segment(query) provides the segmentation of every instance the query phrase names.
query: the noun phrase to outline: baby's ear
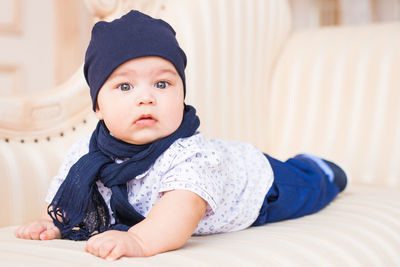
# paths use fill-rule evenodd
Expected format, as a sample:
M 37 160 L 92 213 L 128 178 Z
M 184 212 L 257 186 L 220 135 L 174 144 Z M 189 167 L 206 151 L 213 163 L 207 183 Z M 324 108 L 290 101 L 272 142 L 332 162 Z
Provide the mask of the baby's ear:
M 98 106 L 98 104 L 96 104 L 96 108 L 95 113 L 96 117 L 100 120 L 104 119 L 103 118 L 102 114 Z

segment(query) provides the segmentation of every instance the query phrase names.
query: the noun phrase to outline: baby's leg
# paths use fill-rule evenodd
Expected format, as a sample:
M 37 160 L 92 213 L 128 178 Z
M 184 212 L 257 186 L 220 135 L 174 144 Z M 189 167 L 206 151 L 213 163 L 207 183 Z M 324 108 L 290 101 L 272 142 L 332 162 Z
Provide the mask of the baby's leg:
M 271 165 L 274 175 L 274 182 L 266 196 L 258 217 L 253 226 L 261 225 L 269 222 L 273 222 L 295 218 L 314 213 L 320 210 L 330 203 L 336 196 L 340 192 L 344 190 L 347 182 L 347 178 L 345 173 L 340 167 L 333 163 L 311 155 L 303 154 L 282 162 L 266 155 Z

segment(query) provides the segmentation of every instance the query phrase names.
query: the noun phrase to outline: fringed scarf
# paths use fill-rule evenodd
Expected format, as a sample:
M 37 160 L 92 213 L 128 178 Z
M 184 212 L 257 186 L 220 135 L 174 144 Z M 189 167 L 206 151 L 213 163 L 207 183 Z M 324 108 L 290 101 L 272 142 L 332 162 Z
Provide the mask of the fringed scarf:
M 77 240 L 87 240 L 93 235 L 112 229 L 126 231 L 132 226 L 143 220 L 143 216 L 136 211 L 128 201 L 127 182 L 148 170 L 158 157 L 174 143 L 177 139 L 192 136 L 196 131 L 200 123 L 193 106 L 185 105 L 183 119 L 179 128 L 172 134 L 164 138 L 148 144 L 142 145 L 129 144 L 111 136 L 102 119 L 98 124 L 90 139 L 89 152 L 80 158 L 72 167 L 48 208 L 48 213 L 61 232 L 62 238 Z M 98 180 L 111 189 L 112 193 L 110 204 L 113 215 L 115 219 L 115 224 L 111 225 L 108 207 L 99 192 L 96 184 Z M 126 160 L 119 164 L 114 161 L 118 158 Z

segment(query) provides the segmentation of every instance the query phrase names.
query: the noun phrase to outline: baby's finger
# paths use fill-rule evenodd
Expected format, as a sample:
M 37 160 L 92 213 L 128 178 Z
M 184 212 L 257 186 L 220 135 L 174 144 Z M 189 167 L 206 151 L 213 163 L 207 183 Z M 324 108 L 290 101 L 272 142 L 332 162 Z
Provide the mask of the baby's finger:
M 14 232 L 14 235 L 18 238 L 23 238 L 22 236 L 24 229 L 24 225 L 19 226 Z
M 29 232 L 28 225 L 26 225 L 22 226 L 19 230 L 19 236 L 17 237 L 24 239 L 31 239 Z
M 115 248 L 116 244 L 115 242 L 109 241 L 110 242 L 105 242 L 100 245 L 98 252 L 98 256 L 102 258 L 106 258 L 112 251 Z
M 98 235 L 91 237 L 87 242 L 86 244 L 85 251 L 92 254 L 93 255 L 98 256 L 99 254 L 99 249 L 101 242 L 102 241 L 97 239 Z
M 22 238 L 27 239 L 33 239 L 31 238 L 30 229 L 30 225 L 26 225 L 22 231 L 22 235 L 21 233 Z
M 116 245 L 109 255 L 106 258 L 107 261 L 113 261 L 117 260 L 123 256 L 124 256 L 125 252 L 124 246 L 120 245 Z
M 30 238 L 30 239 L 35 240 L 39 240 L 39 237 L 42 232 L 46 230 L 45 226 L 38 224 L 33 224 L 28 227 L 28 231 Z
M 50 240 L 58 238 L 62 237 L 61 236 L 58 230 L 59 229 L 51 228 L 41 232 L 41 233 L 39 237 L 40 240 Z

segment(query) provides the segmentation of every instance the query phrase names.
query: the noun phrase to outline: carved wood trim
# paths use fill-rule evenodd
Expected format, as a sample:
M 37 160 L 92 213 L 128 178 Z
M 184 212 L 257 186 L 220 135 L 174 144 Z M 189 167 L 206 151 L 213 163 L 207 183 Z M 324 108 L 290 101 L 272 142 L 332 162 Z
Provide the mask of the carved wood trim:
M 14 65 L 0 65 L 0 73 L 4 73 L 7 75 L 12 77 L 12 87 L 10 91 L 11 94 L 18 95 L 20 92 L 20 87 L 19 80 L 20 82 L 22 78 L 21 75 L 21 70 L 18 66 Z M 0 85 L 0 86 L 4 86 L 5 85 Z
M 0 34 L 21 34 L 22 30 L 21 31 L 22 7 L 21 0 L 13 0 L 12 19 L 13 20 L 8 23 L 6 23 L 0 24 Z
M 119 17 L 123 15 L 129 11 L 133 9 L 141 11 L 154 17 L 160 17 L 160 12 L 165 9 L 165 0 L 138 0 L 134 1 L 130 0 L 85 0 L 86 5 L 88 9 L 94 16 L 94 21 L 104 20 L 109 21 Z
M 79 0 L 71 0 L 67 1 L 61 0 L 54 1 L 55 27 L 55 84 L 58 85 L 67 80 L 80 65 L 82 61 L 79 56 L 81 53 L 81 48 L 79 44 L 81 43 L 79 13 Z

